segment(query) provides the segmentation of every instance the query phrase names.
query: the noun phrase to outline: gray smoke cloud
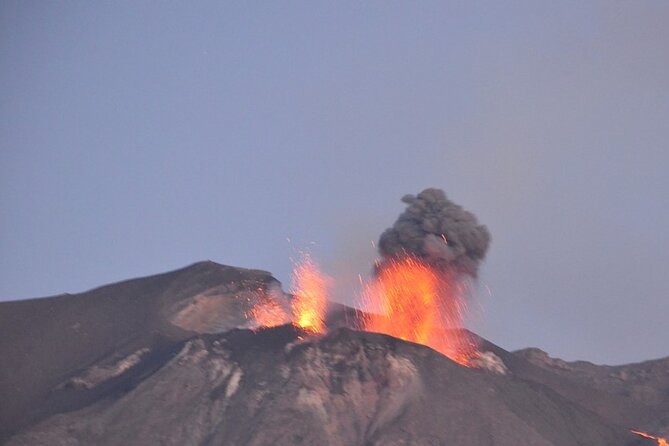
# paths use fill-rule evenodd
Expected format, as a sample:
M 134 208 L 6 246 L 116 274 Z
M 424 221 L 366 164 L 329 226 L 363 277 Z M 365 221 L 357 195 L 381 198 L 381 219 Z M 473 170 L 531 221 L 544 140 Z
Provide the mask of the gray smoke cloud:
M 459 205 L 449 200 L 443 190 L 428 187 L 417 195 L 406 195 L 401 200 L 408 205 L 391 228 L 384 231 L 379 240 L 378 249 L 384 260 L 412 255 L 439 268 L 476 277 L 479 265 L 484 258 L 491 239 L 488 229 L 484 225 L 480 225 L 475 215 L 465 210 Z

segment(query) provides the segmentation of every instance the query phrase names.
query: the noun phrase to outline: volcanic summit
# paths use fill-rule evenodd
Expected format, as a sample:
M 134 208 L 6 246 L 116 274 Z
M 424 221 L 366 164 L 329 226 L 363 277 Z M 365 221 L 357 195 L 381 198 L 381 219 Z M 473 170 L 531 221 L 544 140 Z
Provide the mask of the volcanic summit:
M 511 353 L 466 331 L 482 353 L 475 366 L 465 367 L 429 347 L 389 336 L 352 329 L 357 311 L 341 305 L 329 305 L 323 334 L 311 335 L 289 323 L 261 329 L 247 316 L 254 306 L 267 300 L 288 306 L 295 297 L 282 293 L 279 282 L 266 272 L 202 262 L 177 271 L 105 286 L 82 294 L 0 303 L 0 393 L 3 397 L 0 412 L 1 439 L 9 445 L 135 444 L 140 445 L 492 445 L 652 445 L 660 441 L 630 432 L 631 428 L 657 436 L 668 435 L 669 419 L 669 358 L 615 367 L 558 360 L 535 348 Z

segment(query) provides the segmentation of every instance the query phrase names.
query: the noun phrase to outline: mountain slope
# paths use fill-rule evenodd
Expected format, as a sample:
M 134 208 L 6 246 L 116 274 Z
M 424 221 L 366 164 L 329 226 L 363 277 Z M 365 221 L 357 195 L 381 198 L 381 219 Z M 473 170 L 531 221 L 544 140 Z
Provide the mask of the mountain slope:
M 340 329 L 325 337 L 300 342 L 292 326 L 259 331 L 237 330 L 221 335 L 199 336 L 185 343 L 179 354 L 129 392 L 114 401 L 101 401 L 80 411 L 51 418 L 11 441 L 8 445 L 113 444 L 174 445 L 238 444 L 257 445 L 276 444 L 333 445 L 444 444 L 467 445 L 624 445 L 628 438 L 624 430 L 607 424 L 597 415 L 569 402 L 547 388 L 509 375 L 501 375 L 463 367 L 428 348 L 385 336 Z
M 48 298 L 0 303 L 0 352 L 2 356 L 0 371 L 0 441 L 16 430 L 37 419 L 61 409 L 59 403 L 47 404 L 57 388 L 65 383 L 77 371 L 97 363 L 115 362 L 145 347 L 155 352 L 169 351 L 174 342 L 183 341 L 202 329 L 212 328 L 204 316 L 223 315 L 217 322 L 224 321 L 218 332 L 245 324 L 244 310 L 256 290 L 280 286 L 268 272 L 229 267 L 210 262 L 201 262 L 179 270 L 154 276 L 121 282 L 76 295 L 62 295 Z M 62 410 L 78 406 L 76 401 L 63 402 Z M 199 317 L 200 325 L 191 321 Z

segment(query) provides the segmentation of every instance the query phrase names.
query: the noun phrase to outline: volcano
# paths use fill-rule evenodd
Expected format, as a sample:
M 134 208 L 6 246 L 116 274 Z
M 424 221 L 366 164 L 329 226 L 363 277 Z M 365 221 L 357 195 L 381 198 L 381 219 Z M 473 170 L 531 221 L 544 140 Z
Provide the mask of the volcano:
M 8 445 L 324 445 L 463 445 L 612 446 L 653 445 L 655 440 L 636 435 L 630 429 L 665 437 L 669 432 L 669 358 L 619 366 L 607 366 L 559 360 L 536 348 L 510 352 L 468 332 L 467 337 L 476 338 L 482 358 L 478 367 L 464 367 L 429 347 L 384 335 L 351 329 L 354 309 L 331 303 L 324 334 L 310 335 L 290 324 L 260 329 L 247 318 L 252 307 L 265 296 L 282 294 L 279 282 L 267 272 L 201 262 L 173 272 L 109 285 L 81 294 L 0 303 L 0 440 Z

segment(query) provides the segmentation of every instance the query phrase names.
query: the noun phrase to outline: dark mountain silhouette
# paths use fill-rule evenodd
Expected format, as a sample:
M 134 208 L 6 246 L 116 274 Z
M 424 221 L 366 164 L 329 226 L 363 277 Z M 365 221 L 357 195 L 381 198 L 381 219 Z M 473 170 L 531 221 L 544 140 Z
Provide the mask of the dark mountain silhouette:
M 665 435 L 669 429 L 669 358 L 616 367 L 557 360 L 534 348 L 511 353 L 480 338 L 481 348 L 492 360 L 495 367 L 465 368 L 427 347 L 385 336 L 346 329 L 355 312 L 346 306 L 332 305 L 328 322 L 331 329 L 326 336 L 305 338 L 290 325 L 252 331 L 244 315 L 252 303 L 267 293 L 279 291 L 279 284 L 269 273 L 202 262 L 174 272 L 110 285 L 84 293 L 0 304 L 0 396 L 1 438 L 10 445 L 140 444 L 145 445 L 317 445 L 643 445 L 649 442 L 628 432 L 630 427 Z

